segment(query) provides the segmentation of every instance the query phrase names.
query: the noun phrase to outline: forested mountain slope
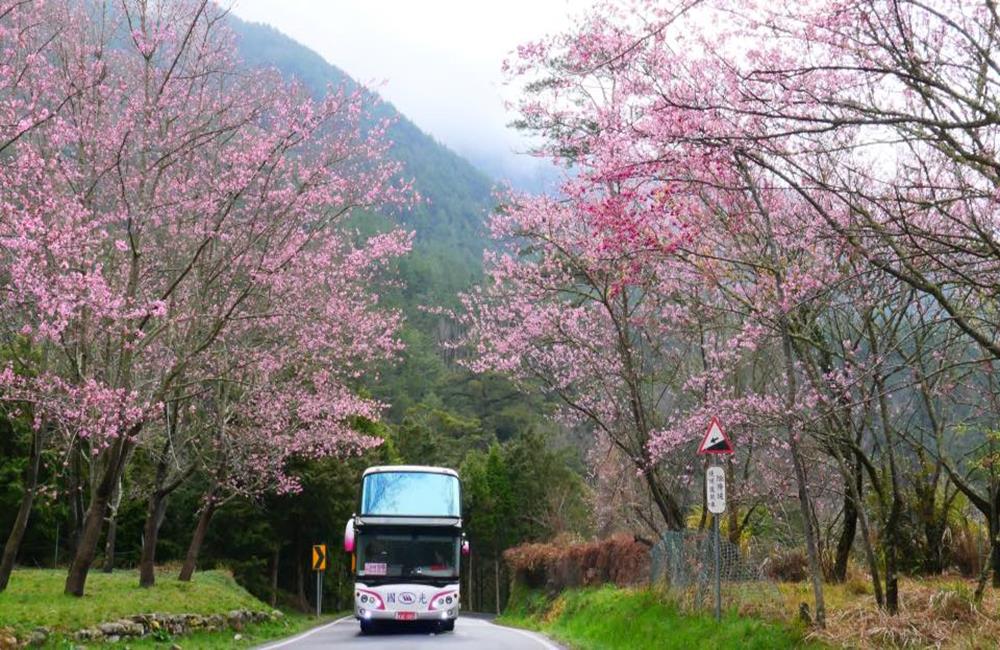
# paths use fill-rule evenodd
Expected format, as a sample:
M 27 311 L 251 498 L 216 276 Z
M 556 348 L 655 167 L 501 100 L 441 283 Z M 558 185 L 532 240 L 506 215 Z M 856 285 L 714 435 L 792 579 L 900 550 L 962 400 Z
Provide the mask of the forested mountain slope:
M 381 102 L 375 110 L 375 117 L 394 120 L 388 135 L 394 143 L 392 155 L 405 164 L 405 176 L 414 180 L 416 189 L 427 201 L 401 217 L 402 223 L 416 232 L 417 243 L 411 263 L 419 285 L 427 289 L 455 289 L 455 284 L 466 285 L 479 276 L 482 251 L 486 241 L 483 222 L 491 201 L 491 180 L 465 160 L 423 132 L 389 103 Z M 231 16 L 232 27 L 239 37 L 240 56 L 251 65 L 274 66 L 284 74 L 297 78 L 317 94 L 322 92 L 330 85 L 358 86 L 345 72 L 325 61 L 320 55 L 269 26 L 246 22 Z M 421 268 L 427 257 L 434 258 L 441 269 Z
M 413 209 L 399 214 L 361 216 L 354 223 L 362 231 L 386 229 L 397 223 L 415 232 L 413 251 L 399 262 L 402 286 L 397 290 L 382 292 L 388 300 L 402 308 L 407 320 L 402 334 L 407 346 L 401 362 L 385 368 L 379 380 L 367 386 L 376 396 L 391 406 L 388 421 L 399 424 L 413 408 L 425 403 L 476 418 L 486 415 L 478 397 L 470 397 L 468 382 L 474 383 L 473 390 L 480 393 L 480 382 L 446 361 L 439 342 L 449 334 L 446 319 L 426 313 L 424 306 L 455 306 L 457 295 L 482 278 L 482 253 L 489 241 L 483 225 L 491 207 L 492 181 L 470 163 L 430 137 L 388 103 L 373 96 L 374 118 L 393 120 L 388 134 L 393 143 L 392 155 L 404 164 L 403 178 L 412 180 L 423 201 Z M 320 55 L 270 26 L 242 21 L 230 15 L 238 41 L 240 56 L 250 65 L 275 67 L 287 76 L 295 77 L 319 95 L 330 86 L 357 87 L 358 83 L 340 69 L 324 60 Z

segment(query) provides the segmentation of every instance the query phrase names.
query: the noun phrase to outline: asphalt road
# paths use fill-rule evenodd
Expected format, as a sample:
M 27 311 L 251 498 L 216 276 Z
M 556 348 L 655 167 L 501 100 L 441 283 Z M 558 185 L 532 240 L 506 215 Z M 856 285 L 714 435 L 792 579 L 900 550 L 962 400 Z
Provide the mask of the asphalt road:
M 257 650 L 292 650 L 328 648 L 365 648 L 369 649 L 386 648 L 432 648 L 498 650 L 560 650 L 559 646 L 539 634 L 492 624 L 488 619 L 464 614 L 456 621 L 455 631 L 435 634 L 431 627 L 396 626 L 391 629 L 361 636 L 358 622 L 352 616 L 313 629 L 294 637 L 260 646 Z

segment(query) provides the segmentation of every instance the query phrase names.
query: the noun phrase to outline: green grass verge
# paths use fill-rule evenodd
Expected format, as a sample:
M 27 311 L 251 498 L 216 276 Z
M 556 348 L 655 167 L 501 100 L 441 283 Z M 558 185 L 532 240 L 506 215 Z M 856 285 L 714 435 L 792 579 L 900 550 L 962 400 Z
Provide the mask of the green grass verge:
M 175 571 L 158 573 L 156 586 L 149 588 L 139 588 L 137 571 L 120 570 L 110 574 L 94 571 L 88 577 L 85 595 L 81 598 L 64 595 L 63 588 L 66 574 L 64 570 L 20 569 L 13 573 L 7 590 L 0 594 L 0 628 L 12 628 L 19 636 L 43 625 L 53 632 L 47 647 L 70 647 L 69 639 L 75 631 L 136 614 L 149 613 L 177 614 L 194 613 L 203 615 L 222 614 L 235 610 L 270 611 L 270 607 L 239 586 L 228 572 L 219 570 L 198 572 L 188 584 L 177 580 Z M 247 625 L 243 631 L 201 632 L 175 637 L 162 634 L 157 638 L 131 639 L 115 645 L 122 647 L 170 647 L 174 642 L 185 648 L 209 648 L 251 645 L 294 634 L 332 617 L 316 618 L 295 613 L 286 613 L 282 620 Z M 233 640 L 238 632 L 242 639 Z
M 692 615 L 683 613 L 662 595 L 649 589 L 623 589 L 607 586 L 598 588 L 570 590 L 551 600 L 536 592 L 518 588 L 512 593 L 509 606 L 498 622 L 541 631 L 578 650 L 650 648 L 716 648 L 767 649 L 819 647 L 803 640 L 801 631 L 782 624 L 738 616 L 729 611 L 718 624 L 711 615 Z

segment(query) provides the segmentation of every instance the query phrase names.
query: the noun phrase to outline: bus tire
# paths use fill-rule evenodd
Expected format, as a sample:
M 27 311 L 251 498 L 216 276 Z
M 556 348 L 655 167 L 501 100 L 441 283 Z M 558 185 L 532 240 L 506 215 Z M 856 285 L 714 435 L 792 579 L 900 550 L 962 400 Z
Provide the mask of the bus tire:
M 365 635 L 370 634 L 374 631 L 374 622 L 363 618 L 360 622 L 360 627 L 361 633 Z
M 454 631 L 455 624 L 455 620 L 452 619 L 442 623 L 441 629 L 445 632 L 449 632 Z

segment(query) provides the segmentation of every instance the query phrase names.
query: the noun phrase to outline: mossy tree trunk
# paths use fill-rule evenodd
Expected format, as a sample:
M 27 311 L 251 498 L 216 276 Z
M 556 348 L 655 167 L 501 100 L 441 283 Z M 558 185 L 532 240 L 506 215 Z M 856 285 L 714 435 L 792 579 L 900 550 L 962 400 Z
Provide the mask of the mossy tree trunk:
M 44 427 L 40 427 L 33 433 L 28 465 L 25 470 L 23 492 L 17 515 L 10 533 L 5 544 L 0 562 L 0 593 L 6 589 L 25 533 L 37 490 L 41 456 L 42 438 Z
M 217 484 L 213 484 L 207 496 L 205 504 L 201 511 L 178 579 L 185 582 L 191 580 L 196 567 L 199 554 L 212 518 L 218 506 L 217 499 Z

